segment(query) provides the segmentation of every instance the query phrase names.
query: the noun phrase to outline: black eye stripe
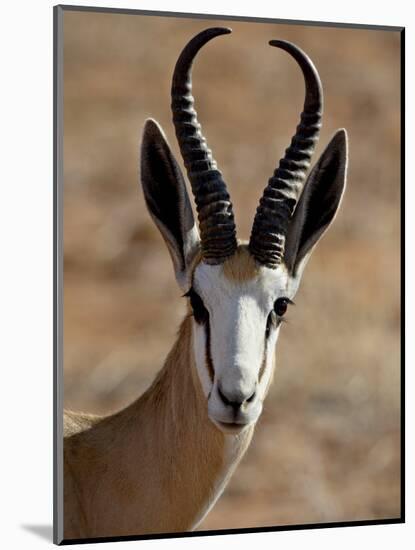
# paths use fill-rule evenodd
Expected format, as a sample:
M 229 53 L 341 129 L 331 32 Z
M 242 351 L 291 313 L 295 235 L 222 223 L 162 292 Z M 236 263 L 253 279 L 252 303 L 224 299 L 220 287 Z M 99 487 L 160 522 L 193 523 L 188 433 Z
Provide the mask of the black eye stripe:
M 206 340 L 206 350 L 205 348 L 206 363 L 210 379 L 213 384 L 215 370 L 214 372 L 214 370 L 212 357 L 211 352 L 211 336 L 209 318 L 204 324 Z
M 203 301 L 193 288 L 192 288 L 184 295 L 189 298 L 195 320 L 198 324 L 204 324 L 208 322 L 209 318 L 209 313 L 204 305 Z
M 274 311 L 271 311 L 269 315 L 268 315 L 265 334 L 266 339 L 269 337 L 271 330 L 272 325 L 277 326 L 278 322 L 278 320 Z
M 213 383 L 214 377 L 214 369 L 211 354 L 211 336 L 209 318 L 209 313 L 204 304 L 201 298 L 193 288 L 191 288 L 184 296 L 189 298 L 193 313 L 194 318 L 197 323 L 204 326 L 206 339 L 206 363 L 210 379 Z

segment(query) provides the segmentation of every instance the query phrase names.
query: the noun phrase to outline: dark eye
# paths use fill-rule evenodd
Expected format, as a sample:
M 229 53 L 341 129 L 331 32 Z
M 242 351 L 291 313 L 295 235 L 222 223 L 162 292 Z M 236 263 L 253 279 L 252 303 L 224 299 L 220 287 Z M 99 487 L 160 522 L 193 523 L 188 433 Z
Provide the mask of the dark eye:
M 288 307 L 288 304 L 293 303 L 287 298 L 279 298 L 275 301 L 274 306 L 274 310 L 278 317 L 282 317 L 286 312 Z
M 206 323 L 208 321 L 209 315 L 208 311 L 205 306 L 200 296 L 195 292 L 192 287 L 185 295 L 190 299 L 190 303 L 192 308 L 194 317 L 196 322 L 200 324 Z
M 274 304 L 274 309 L 270 313 L 267 319 L 266 331 L 265 335 L 267 339 L 270 334 L 272 326 L 277 327 L 282 320 L 282 318 L 286 312 L 289 304 L 294 304 L 291 300 L 287 298 L 278 298 Z

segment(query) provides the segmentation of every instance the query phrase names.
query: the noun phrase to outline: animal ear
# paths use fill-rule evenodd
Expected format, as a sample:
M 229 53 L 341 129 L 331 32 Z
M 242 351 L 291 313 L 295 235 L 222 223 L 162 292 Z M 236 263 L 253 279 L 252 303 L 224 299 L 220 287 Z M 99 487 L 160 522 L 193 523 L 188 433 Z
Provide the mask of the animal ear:
M 184 290 L 188 290 L 187 277 L 189 264 L 199 249 L 200 244 L 198 231 L 195 222 L 191 205 L 182 173 L 171 151 L 161 127 L 152 119 L 148 119 L 145 124 L 143 133 L 141 151 L 141 182 L 147 207 L 151 216 L 161 233 L 165 241 L 172 259 L 176 277 L 180 287 Z
M 311 172 L 306 182 L 300 199 L 289 226 L 286 238 L 284 261 L 290 272 L 295 277 L 300 276 L 314 248 L 333 220 L 337 212 L 345 189 L 348 154 L 347 149 L 347 132 L 342 129 L 337 131 Z

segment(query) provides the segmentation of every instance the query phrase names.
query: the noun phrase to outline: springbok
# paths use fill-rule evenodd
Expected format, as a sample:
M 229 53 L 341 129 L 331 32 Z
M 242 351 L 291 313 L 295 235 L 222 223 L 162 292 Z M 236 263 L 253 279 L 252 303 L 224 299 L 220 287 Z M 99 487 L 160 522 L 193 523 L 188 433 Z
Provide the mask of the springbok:
M 267 184 L 257 209 L 249 242 L 237 242 L 232 204 L 225 183 L 202 134 L 193 105 L 191 71 L 194 58 L 202 46 L 212 38 L 232 32 L 226 28 L 209 28 L 198 34 L 185 46 L 175 66 L 171 88 L 173 120 L 178 141 L 197 207 L 200 235 L 196 225 L 183 175 L 157 122 L 149 118 L 145 123 L 141 151 L 141 181 L 148 210 L 165 241 L 172 260 L 178 285 L 188 300 L 187 313 L 181 325 L 176 342 L 150 388 L 125 409 L 105 417 L 69 412 L 65 413 L 64 476 L 64 539 L 181 532 L 195 529 L 218 499 L 250 443 L 274 371 L 275 347 L 283 317 L 298 288 L 303 271 L 313 249 L 335 217 L 345 188 L 347 157 L 347 136 L 345 130 L 338 130 L 306 179 L 307 173 L 320 131 L 323 105 L 322 85 L 316 69 L 306 53 L 287 41 L 273 40 L 269 44 L 289 53 L 301 68 L 305 82 L 304 110 L 292 141 Z

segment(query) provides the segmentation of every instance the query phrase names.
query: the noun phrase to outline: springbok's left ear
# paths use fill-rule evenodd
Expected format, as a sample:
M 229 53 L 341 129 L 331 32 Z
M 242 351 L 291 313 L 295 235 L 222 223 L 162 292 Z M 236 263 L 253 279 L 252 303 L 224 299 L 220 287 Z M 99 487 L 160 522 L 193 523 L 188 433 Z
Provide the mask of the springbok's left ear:
M 337 131 L 310 174 L 307 180 L 290 224 L 286 237 L 284 261 L 289 271 L 295 278 L 300 277 L 313 249 L 333 220 L 338 210 L 345 188 L 348 157 L 347 135 L 346 130 L 342 129 Z

